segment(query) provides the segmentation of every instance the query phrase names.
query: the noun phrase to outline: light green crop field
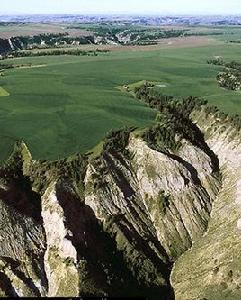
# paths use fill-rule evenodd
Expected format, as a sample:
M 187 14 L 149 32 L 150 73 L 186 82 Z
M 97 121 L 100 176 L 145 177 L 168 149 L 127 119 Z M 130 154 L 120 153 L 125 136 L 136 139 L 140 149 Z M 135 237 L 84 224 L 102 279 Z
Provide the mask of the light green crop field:
M 143 127 L 151 123 L 155 117 L 155 112 L 126 93 L 121 91 L 116 87 L 144 80 L 159 82 L 164 94 L 180 96 L 202 96 L 208 99 L 210 103 L 216 105 L 227 113 L 241 113 L 241 93 L 229 91 L 220 88 L 217 83 L 216 76 L 220 67 L 209 65 L 205 61 L 217 55 L 223 56 L 227 60 L 240 60 L 241 46 L 237 44 L 229 44 L 225 43 L 222 45 L 214 45 L 198 47 L 171 49 L 161 49 L 157 51 L 116 51 L 94 57 L 56 56 L 37 57 L 6 60 L 4 63 L 14 63 L 19 64 L 30 63 L 38 65 L 42 64 L 47 65 L 40 68 L 18 68 L 5 71 L 5 76 L 0 79 L 0 84 L 10 95 L 6 97 L 0 97 L 0 159 L 7 158 L 14 142 L 18 139 L 23 139 L 29 147 L 35 159 L 55 159 L 79 152 L 83 153 L 91 149 L 102 140 L 106 132 L 113 128 L 118 128 L 125 125 Z
M 6 90 L 1 87 L 0 88 L 0 97 L 5 96 L 9 96 L 9 94 Z

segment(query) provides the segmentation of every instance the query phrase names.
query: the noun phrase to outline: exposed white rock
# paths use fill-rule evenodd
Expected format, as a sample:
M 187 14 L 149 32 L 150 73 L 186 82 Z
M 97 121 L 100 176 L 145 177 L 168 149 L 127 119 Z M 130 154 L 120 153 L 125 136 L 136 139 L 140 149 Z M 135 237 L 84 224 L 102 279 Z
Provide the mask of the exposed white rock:
M 241 144 L 240 133 L 230 126 L 229 123 L 223 124 L 218 120 L 213 117 L 208 118 L 199 114 L 198 125 L 207 133 L 208 137 L 207 142 L 211 149 L 218 155 L 222 172 L 222 187 L 213 203 L 208 229 L 204 236 L 199 239 L 193 246 L 190 251 L 185 252 L 176 262 L 172 271 L 171 280 L 173 286 L 175 290 L 175 299 L 179 300 L 214 299 L 222 298 L 223 299 L 239 299 L 241 295 L 238 288 L 241 284 L 239 273 L 241 257 L 240 253 L 241 245 L 240 235 L 241 225 L 241 201 L 240 197 L 241 173 Z
M 240 139 L 233 129 L 227 128 L 221 132 L 222 125 L 216 126 L 214 119 L 198 124 L 207 131 L 209 136 L 208 143 L 214 152 L 219 154 L 223 178 L 221 190 L 217 177 L 213 175 L 211 158 L 202 150 L 184 140 L 180 150 L 174 155 L 163 154 L 150 148 L 143 140 L 132 135 L 126 153 L 106 153 L 101 160 L 102 173 L 100 173 L 97 164 L 89 162 L 85 178 L 85 202 L 76 196 L 71 182 L 51 182 L 41 199 L 43 224 L 36 222 L 31 216 L 25 215 L 0 200 L 0 271 L 4 273 L 10 281 L 14 292 L 20 296 L 60 296 L 73 297 L 84 291 L 106 295 L 106 290 L 99 287 L 95 277 L 100 276 L 100 281 L 112 285 L 111 260 L 100 261 L 106 249 L 100 240 L 94 244 L 99 235 L 104 238 L 103 243 L 115 238 L 110 253 L 121 253 L 127 269 L 138 281 L 148 286 L 159 287 L 168 283 L 162 273 L 163 266 L 178 258 L 172 276 L 172 282 L 175 289 L 176 299 L 185 300 L 198 299 L 205 294 L 206 289 L 221 284 L 224 280 L 228 282 L 228 289 L 241 285 L 241 277 L 232 271 L 234 264 L 237 271 L 241 260 L 240 248 L 241 212 L 241 152 Z M 23 167 L 24 174 L 31 173 L 32 161 L 30 153 L 22 146 L 22 155 L 27 157 Z M 94 275 L 88 265 L 94 262 L 100 270 L 93 270 Z M 0 183 L 3 195 L 8 192 L 8 187 Z M 93 249 L 95 256 L 89 260 L 89 249 Z M 17 270 L 25 274 L 26 278 L 19 278 Z M 46 274 L 39 272 L 40 268 L 45 268 Z M 209 131 L 210 127 L 221 129 Z M 100 244 L 100 252 L 95 250 Z M 96 177 L 101 184 L 97 185 Z M 36 255 L 34 263 L 31 259 Z
M 241 205 L 241 179 L 239 179 L 236 184 L 236 198 L 235 196 L 236 203 Z
M 44 256 L 46 276 L 47 274 L 49 288 L 48 292 L 48 296 L 52 297 L 55 296 L 78 296 L 78 271 L 75 265 L 77 261 L 77 253 L 71 241 L 66 238 L 69 232 L 65 225 L 64 211 L 57 199 L 55 188 L 56 183 L 53 183 L 46 191 L 42 198 L 42 212 L 43 224 L 46 235 L 47 249 Z
M 240 218 L 237 222 L 237 229 L 240 230 L 241 230 L 241 220 Z
M 91 165 L 88 167 L 85 180 L 88 190 L 85 201 L 94 211 L 96 216 L 101 220 L 105 220 L 106 216 L 111 215 L 125 214 L 142 237 L 151 233 L 160 243 L 171 257 L 176 257 L 191 246 L 192 242 L 205 231 L 211 209 L 211 203 L 217 192 L 217 185 L 216 181 L 211 174 L 212 171 L 210 158 L 200 150 L 186 143 L 181 151 L 182 159 L 187 159 L 188 164 L 190 165 L 200 178 L 193 178 L 192 169 L 190 170 L 181 162 L 149 148 L 144 141 L 139 138 L 132 137 L 127 148 L 132 154 L 133 158 L 129 167 L 124 166 L 124 164 L 113 158 L 113 162 L 124 177 L 117 180 L 110 172 L 104 176 L 107 188 L 96 190 L 92 187 L 93 178 L 93 174 L 98 171 Z M 118 181 L 125 180 L 125 177 L 128 183 L 122 189 Z M 163 203 L 169 198 L 170 200 L 168 204 Z M 145 223 L 140 222 L 139 218 L 143 218 Z M 200 184 L 196 184 L 195 180 L 200 180 Z M 143 212 L 143 216 L 140 215 L 139 209 Z M 130 164 L 126 159 L 125 165 Z M 211 180 L 214 184 L 209 184 Z M 139 215 L 138 219 L 135 214 Z M 138 206 L 139 210 L 135 208 Z
M 13 44 L 11 39 L 8 39 L 9 44 L 12 50 L 15 50 L 15 48 Z

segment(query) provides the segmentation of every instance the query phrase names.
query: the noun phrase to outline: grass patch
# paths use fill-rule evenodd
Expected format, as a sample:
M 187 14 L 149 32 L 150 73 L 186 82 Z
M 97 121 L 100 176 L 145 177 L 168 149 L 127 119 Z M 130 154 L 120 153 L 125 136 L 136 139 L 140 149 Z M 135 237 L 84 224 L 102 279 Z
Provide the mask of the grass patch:
M 89 151 L 90 155 L 88 156 L 92 159 L 93 159 L 97 157 L 102 153 L 103 149 L 103 147 L 104 141 L 102 141 L 99 143 Z
M 3 97 L 11 95 L 2 87 L 0 87 L 0 97 Z

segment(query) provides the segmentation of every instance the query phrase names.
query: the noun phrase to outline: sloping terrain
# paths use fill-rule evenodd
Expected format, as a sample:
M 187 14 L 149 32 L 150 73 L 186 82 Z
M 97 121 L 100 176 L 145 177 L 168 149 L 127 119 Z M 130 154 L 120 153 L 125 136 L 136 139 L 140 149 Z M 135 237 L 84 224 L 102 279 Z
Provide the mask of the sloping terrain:
M 176 295 L 176 299 L 228 299 L 232 300 L 241 298 L 240 263 L 240 220 L 241 216 L 240 199 L 241 152 L 241 147 L 240 132 L 236 132 L 227 122 L 223 123 L 214 118 L 205 119 L 201 114 L 198 119 L 198 123 L 208 134 L 207 142 L 213 151 L 218 154 L 220 162 L 223 180 L 222 181 L 222 186 L 214 202 L 210 218 L 207 232 L 193 246 L 191 250 L 186 252 L 176 263 L 171 278 Z
M 155 150 L 135 131 L 124 133 L 120 131 L 117 135 L 118 141 L 113 149 L 111 139 L 107 140 L 99 156 L 90 158 L 80 155 L 64 160 L 53 162 L 31 160 L 31 155 L 24 143 L 17 143 L 12 155 L 1 170 L 1 182 L 0 199 L 2 216 L 0 229 L 1 241 L 0 288 L 2 296 L 76 296 L 80 295 L 117 296 L 145 296 L 149 299 L 219 299 L 224 299 L 222 295 L 232 295 L 238 298 L 241 294 L 238 288 L 239 233 L 239 193 L 235 191 L 238 186 L 240 157 L 239 140 L 240 134 L 229 120 L 221 120 L 217 115 L 204 113 L 206 109 L 193 113 L 192 117 L 205 134 L 207 143 L 179 137 L 180 146 L 176 152 Z

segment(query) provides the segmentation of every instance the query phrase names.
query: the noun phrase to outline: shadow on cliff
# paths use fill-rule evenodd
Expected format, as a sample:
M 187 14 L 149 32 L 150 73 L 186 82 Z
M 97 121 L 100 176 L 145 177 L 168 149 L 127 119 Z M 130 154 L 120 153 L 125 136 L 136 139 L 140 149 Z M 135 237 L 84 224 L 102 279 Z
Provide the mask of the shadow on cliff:
M 42 224 L 41 209 L 41 199 L 40 195 L 33 191 L 32 192 L 32 187 L 31 182 L 29 178 L 24 176 L 18 179 L 10 180 L 6 187 L 6 189 L 0 188 L 0 199 L 15 211 L 25 216 L 33 218 L 37 223 Z
M 172 290 L 168 284 L 161 287 L 154 285 L 148 285 L 136 278 L 124 258 L 122 252 L 118 250 L 115 240 L 111 235 L 104 231 L 101 222 L 98 221 L 92 209 L 88 206 L 77 196 L 61 184 L 58 184 L 56 193 L 59 203 L 63 207 L 66 220 L 66 227 L 74 234 L 68 238 L 76 248 L 78 255 L 78 260 L 85 260 L 87 263 L 87 267 L 91 284 L 96 286 L 96 290 L 103 291 L 105 295 L 116 297 L 126 296 L 133 297 L 144 297 L 151 300 L 171 300 L 175 298 Z M 80 287 L 80 292 L 81 296 L 101 296 L 104 294 L 97 295 L 87 291 L 83 291 L 83 282 Z M 142 250 L 146 246 L 142 245 Z

